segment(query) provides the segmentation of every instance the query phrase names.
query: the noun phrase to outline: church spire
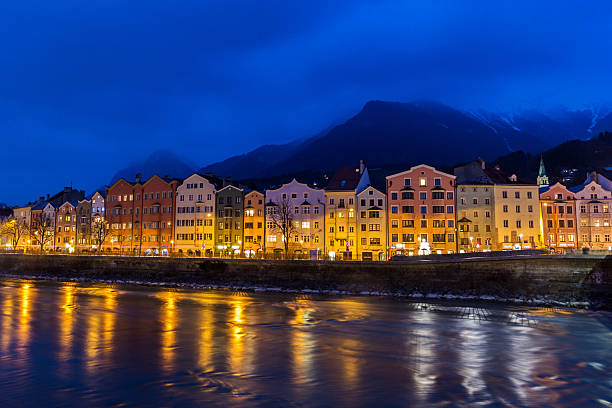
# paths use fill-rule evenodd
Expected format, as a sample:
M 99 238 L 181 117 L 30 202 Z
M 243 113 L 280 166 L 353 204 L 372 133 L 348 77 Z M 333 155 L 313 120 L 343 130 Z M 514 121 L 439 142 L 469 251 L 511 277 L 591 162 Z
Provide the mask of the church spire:
M 541 156 L 540 164 L 537 179 L 537 183 L 539 187 L 548 187 L 549 185 L 549 181 L 546 172 L 543 160 L 543 157 Z

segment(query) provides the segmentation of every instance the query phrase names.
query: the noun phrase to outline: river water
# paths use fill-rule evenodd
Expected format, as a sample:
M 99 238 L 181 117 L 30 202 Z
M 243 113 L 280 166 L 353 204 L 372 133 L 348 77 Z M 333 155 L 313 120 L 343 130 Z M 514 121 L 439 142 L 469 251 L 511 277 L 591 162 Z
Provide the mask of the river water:
M 606 313 L 556 308 L 520 307 L 459 303 L 417 303 L 398 299 L 358 297 L 316 297 L 282 294 L 253 294 L 194 290 L 3 279 L 0 288 L 0 407 L 123 406 L 289 407 L 426 406 L 550 406 L 569 407 L 610 406 L 612 399 L 612 316 Z

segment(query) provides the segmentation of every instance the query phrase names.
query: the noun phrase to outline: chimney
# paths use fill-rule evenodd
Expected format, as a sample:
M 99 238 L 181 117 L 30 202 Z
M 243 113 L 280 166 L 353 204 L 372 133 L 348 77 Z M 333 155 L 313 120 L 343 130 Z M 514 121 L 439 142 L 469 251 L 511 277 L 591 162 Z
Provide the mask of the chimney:
M 44 196 L 40 196 L 39 199 L 40 202 L 43 202 L 45 198 Z
M 360 174 L 363 174 L 365 170 L 365 164 L 363 158 L 361 161 L 360 159 L 360 163 L 359 170 Z
M 67 186 L 65 187 L 64 188 L 64 192 L 67 193 L 71 191 L 71 187 Z
M 50 196 L 50 195 L 48 192 L 46 195 L 46 199 L 49 200 Z
M 486 167 L 486 165 L 485 161 L 481 158 L 479 156 L 478 161 L 480 162 L 481 166 L 481 167 L 484 171 Z
M 141 179 L 142 177 L 141 173 L 137 173 L 136 176 L 136 181 L 137 183 L 141 183 Z

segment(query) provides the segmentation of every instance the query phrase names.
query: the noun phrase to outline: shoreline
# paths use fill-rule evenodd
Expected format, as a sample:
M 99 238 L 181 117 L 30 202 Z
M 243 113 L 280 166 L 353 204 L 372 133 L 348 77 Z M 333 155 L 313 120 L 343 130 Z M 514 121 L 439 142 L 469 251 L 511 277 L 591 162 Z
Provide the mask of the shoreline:
M 44 281 L 59 283 L 93 283 L 111 285 L 120 285 L 159 288 L 168 288 L 215 291 L 242 291 L 250 294 L 263 293 L 269 294 L 276 293 L 291 295 L 335 296 L 398 298 L 414 301 L 423 301 L 432 300 L 481 302 L 502 305 L 557 307 L 590 310 L 590 303 L 585 301 L 581 302 L 564 302 L 547 299 L 537 299 L 503 298 L 492 295 L 460 295 L 433 293 L 413 293 L 409 294 L 385 292 L 370 292 L 366 291 L 358 292 L 330 290 L 303 289 L 299 290 L 270 287 L 228 286 L 173 282 L 153 282 L 130 280 L 113 280 L 78 277 L 71 277 L 40 275 L 15 275 L 0 273 L 0 279 L 14 279 Z
M 490 258 L 412 260 L 408 262 L 363 263 L 343 262 L 282 261 L 181 258 L 154 258 L 35 255 L 0 255 L 0 277 L 16 279 L 37 279 L 65 282 L 87 282 L 196 289 L 336 296 L 369 296 L 394 297 L 415 300 L 437 299 L 533 305 L 612 310 L 612 257 L 563 257 L 538 255 L 514 257 Z

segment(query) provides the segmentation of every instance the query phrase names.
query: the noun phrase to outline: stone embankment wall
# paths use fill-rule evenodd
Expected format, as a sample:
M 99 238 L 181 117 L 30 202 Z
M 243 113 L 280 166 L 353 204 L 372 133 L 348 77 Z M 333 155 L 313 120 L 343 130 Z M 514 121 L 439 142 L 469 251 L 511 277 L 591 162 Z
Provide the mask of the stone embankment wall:
M 386 262 L 382 263 L 238 260 L 179 258 L 115 257 L 39 255 L 0 255 L 0 274 L 15 276 L 42 276 L 59 279 L 81 278 L 95 280 L 156 282 L 172 284 L 184 283 L 234 288 L 260 288 L 305 291 L 317 291 L 321 293 L 377 293 L 389 295 L 425 296 L 431 294 L 507 299 L 542 300 L 546 302 L 590 302 L 597 307 L 609 308 L 612 268 L 612 258 L 545 256 L 510 257 L 452 260 L 415 259 L 405 262 Z

